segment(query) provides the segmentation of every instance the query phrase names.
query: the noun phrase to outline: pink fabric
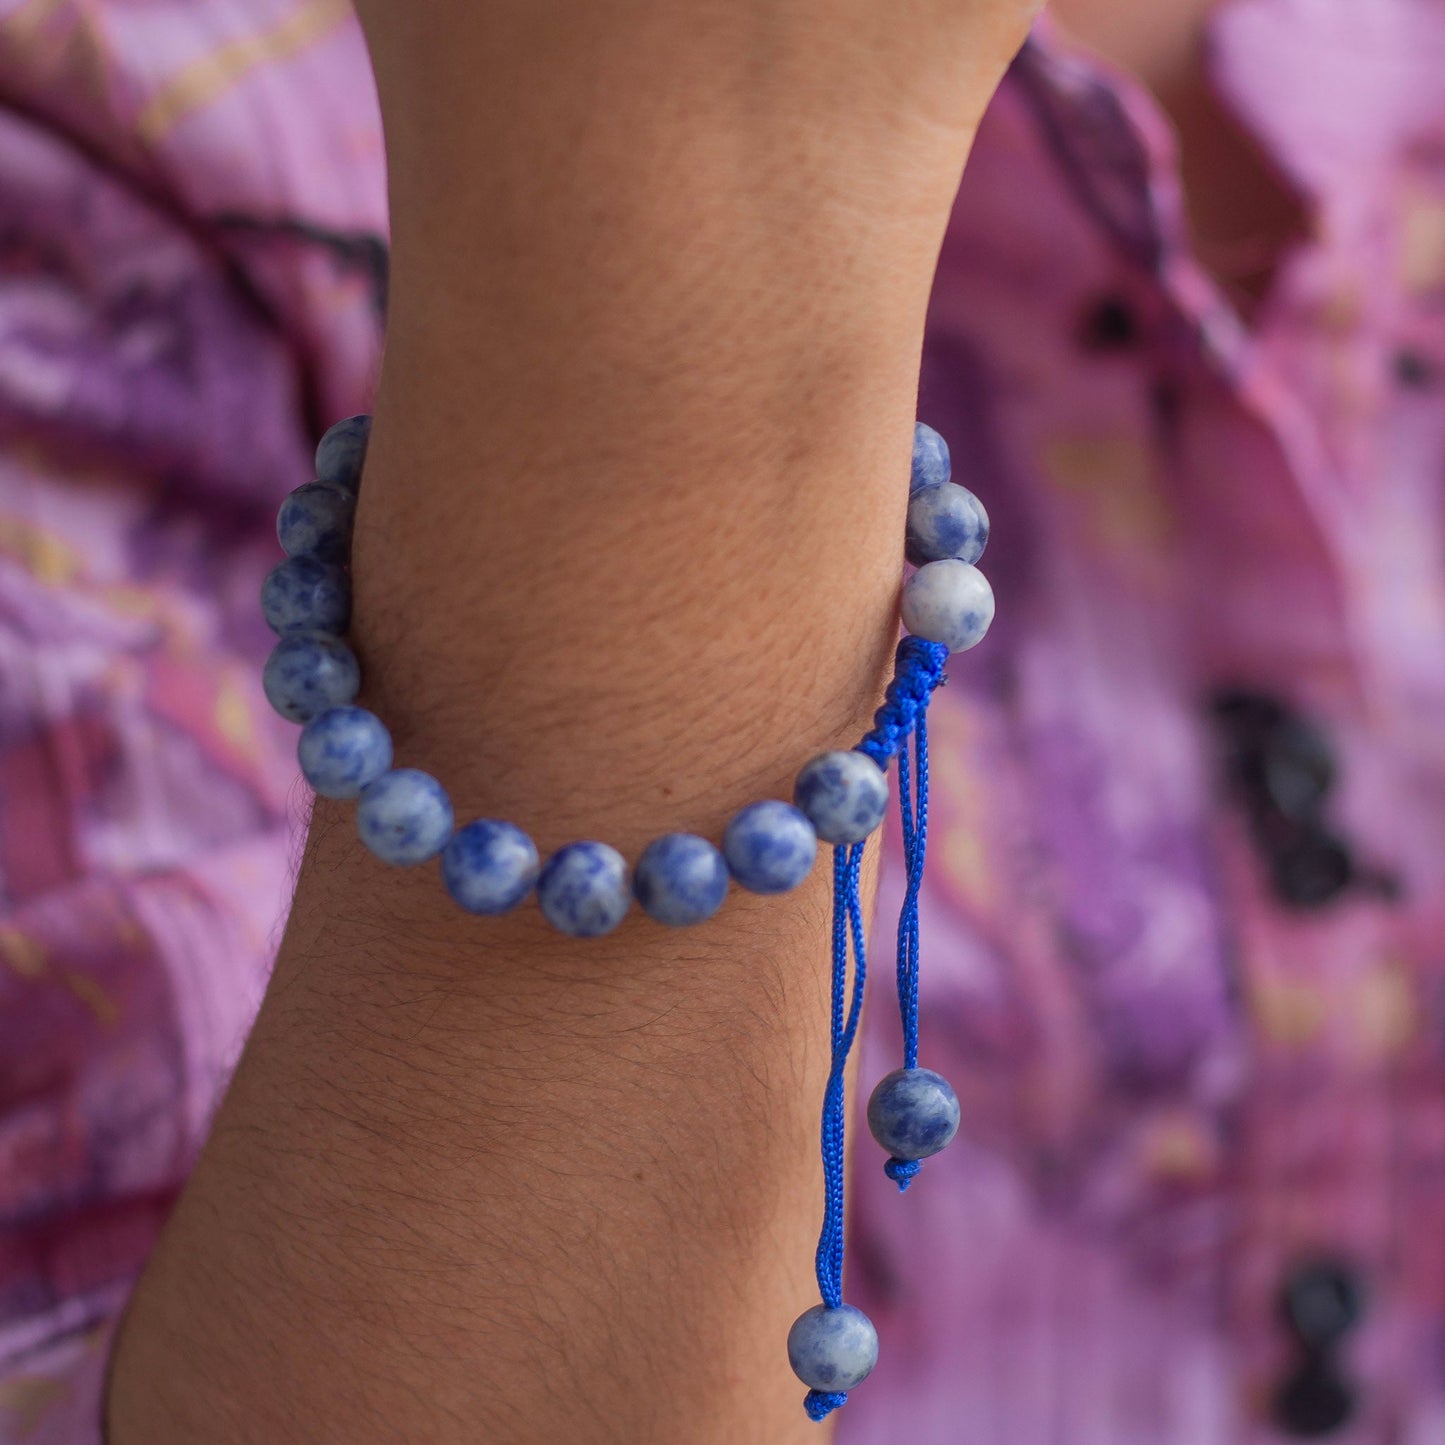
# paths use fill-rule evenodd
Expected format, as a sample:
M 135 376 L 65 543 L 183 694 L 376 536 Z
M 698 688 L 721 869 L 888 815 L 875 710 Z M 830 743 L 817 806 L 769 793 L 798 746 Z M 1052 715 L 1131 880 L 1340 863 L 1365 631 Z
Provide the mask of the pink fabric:
M 1289 257 L 1248 329 L 1187 250 L 1168 130 L 1147 94 L 1052 44 L 1030 44 L 987 117 L 946 243 L 929 326 L 921 406 L 991 510 L 999 621 L 984 648 L 958 660 L 934 710 L 934 821 L 923 920 L 923 1061 L 953 1078 L 964 1104 L 962 1137 L 900 1199 L 866 1136 L 858 1143 L 848 1292 L 880 1325 L 883 1361 L 838 1419 L 842 1445 L 1264 1445 L 1271 1395 L 1288 1364 L 1274 1298 L 1290 1263 L 1320 1249 L 1351 1261 L 1367 1284 L 1370 1305 L 1344 1359 L 1360 1403 L 1341 1445 L 1439 1445 L 1445 1436 L 1445 774 L 1445 16 L 1435 0 L 1232 0 L 1214 28 L 1218 88 L 1310 200 L 1313 238 Z M 94 1445 L 108 1331 L 194 1155 L 254 1010 L 282 923 L 303 805 L 287 728 L 260 698 L 256 587 L 273 558 L 272 515 L 325 421 L 365 406 L 378 354 L 384 217 L 380 133 L 363 50 L 343 0 L 0 0 L 0 1288 L 0 1442 Z M 1205 697 L 1234 682 L 1281 694 L 1325 728 L 1341 767 L 1335 818 L 1363 861 L 1400 879 L 1398 900 L 1359 890 L 1316 912 L 1283 909 L 1217 772 Z M 864 1052 L 865 1083 L 898 1062 L 883 926 Z M 1128 316 L 1127 336 L 1088 341 L 1101 302 Z M 888 871 L 882 920 L 900 892 Z

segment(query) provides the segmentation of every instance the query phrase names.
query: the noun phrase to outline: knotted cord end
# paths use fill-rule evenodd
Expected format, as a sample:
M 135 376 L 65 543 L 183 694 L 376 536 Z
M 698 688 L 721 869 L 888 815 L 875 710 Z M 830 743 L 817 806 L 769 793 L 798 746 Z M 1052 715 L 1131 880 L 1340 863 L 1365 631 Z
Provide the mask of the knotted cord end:
M 822 1392 L 815 1390 L 810 1390 L 805 1398 L 804 1405 L 805 1412 L 812 1421 L 819 1423 L 835 1410 L 846 1404 L 848 1397 L 847 1392 Z
M 909 1185 L 921 1170 L 921 1161 L 900 1159 L 892 1156 L 883 1166 L 885 1174 L 897 1184 L 901 1193 L 907 1191 Z

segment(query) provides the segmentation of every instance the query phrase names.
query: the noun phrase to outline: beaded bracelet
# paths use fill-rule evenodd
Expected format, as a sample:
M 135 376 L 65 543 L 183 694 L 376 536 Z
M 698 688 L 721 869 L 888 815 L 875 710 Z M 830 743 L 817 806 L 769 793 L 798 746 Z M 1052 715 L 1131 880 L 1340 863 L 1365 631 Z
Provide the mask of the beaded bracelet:
M 821 1301 L 795 1320 L 786 1341 L 790 1365 L 809 1390 L 804 1409 L 821 1421 L 872 1371 L 878 1356 L 877 1332 L 864 1313 L 843 1302 L 845 1069 L 860 1020 L 867 967 L 859 883 L 864 844 L 884 819 L 888 798 L 887 767 L 897 759 L 906 885 L 898 932 L 897 987 L 904 1042 L 904 1063 L 875 1086 L 866 1109 L 870 1133 L 889 1154 L 884 1171 L 905 1191 L 926 1159 L 950 1143 L 960 1124 L 959 1100 L 944 1078 L 918 1064 L 919 899 L 926 851 L 928 780 L 926 711 L 951 653 L 981 642 L 994 616 L 993 590 L 976 566 L 988 539 L 988 516 L 978 497 L 953 482 L 945 439 L 921 422 L 915 431 L 905 554 L 915 570 L 902 586 L 901 617 L 908 634 L 898 645 L 892 679 L 869 732 L 850 750 L 824 752 L 797 774 L 792 803 L 770 798 L 746 806 L 728 822 L 719 846 L 693 833 L 669 833 L 650 842 L 630 869 L 619 851 L 598 841 L 570 842 L 543 862 L 531 837 L 511 822 L 482 818 L 457 828 L 451 800 L 437 779 L 416 768 L 394 766 L 392 737 L 379 717 L 353 704 L 361 682 L 357 658 L 343 640 L 351 614 L 350 542 L 372 419 L 357 415 L 334 425 L 316 450 L 316 479 L 293 492 L 279 509 L 277 531 L 286 558 L 269 573 L 260 591 L 264 619 L 280 639 L 264 667 L 267 700 L 284 718 L 303 724 L 297 751 L 302 773 L 319 796 L 358 802 L 357 825 L 363 844 L 385 863 L 415 865 L 439 857 L 443 884 L 460 907 L 479 915 L 505 914 L 534 892 L 545 920 L 571 937 L 600 937 L 617 927 L 635 899 L 652 919 L 674 927 L 701 923 L 718 911 L 732 882 L 756 894 L 778 894 L 799 886 L 814 865 L 819 841 L 834 845 L 830 1070 L 822 1113 L 824 1215 L 815 1262 Z

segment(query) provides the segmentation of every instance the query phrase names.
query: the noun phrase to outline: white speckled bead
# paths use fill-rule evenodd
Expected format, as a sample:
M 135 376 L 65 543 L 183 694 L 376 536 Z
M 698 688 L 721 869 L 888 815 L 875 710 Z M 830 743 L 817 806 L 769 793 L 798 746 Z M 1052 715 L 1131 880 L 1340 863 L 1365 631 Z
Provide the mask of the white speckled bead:
M 951 477 L 951 462 L 949 448 L 943 437 L 934 429 L 919 421 L 915 427 L 910 490 L 916 490 L 921 487 L 948 482 Z
M 912 494 L 908 508 L 905 552 L 908 561 L 917 566 L 949 557 L 973 564 L 982 556 L 988 540 L 989 520 L 982 503 L 971 491 L 953 482 L 922 487 Z
M 942 1076 L 926 1068 L 897 1069 L 884 1077 L 873 1090 L 867 1106 L 867 1121 L 875 1140 L 895 1159 L 917 1161 L 938 1153 L 950 1143 L 958 1131 L 961 1115 L 960 1105 L 954 1090 Z
M 817 851 L 817 836 L 810 821 L 798 808 L 774 798 L 746 806 L 733 817 L 725 830 L 722 849 L 733 878 L 745 889 L 762 894 L 778 894 L 798 886 L 813 868 Z
M 353 706 L 339 706 L 321 713 L 305 725 L 298 741 L 298 762 L 307 781 L 318 794 L 327 798 L 343 800 L 358 798 L 364 788 L 387 772 L 393 763 L 393 746 L 389 732 L 379 718 L 365 709 Z
M 264 619 L 272 630 L 283 637 L 312 631 L 338 636 L 347 630 L 351 609 L 351 583 L 341 567 L 308 556 L 289 557 L 274 568 L 264 580 L 261 591 L 261 606 Z
M 325 562 L 345 563 L 349 558 L 356 502 L 353 495 L 337 485 L 318 481 L 309 483 L 292 492 L 283 503 L 278 513 L 277 534 L 282 549 L 291 557 L 308 556 Z
M 467 911 L 482 915 L 500 915 L 520 903 L 535 884 L 539 871 L 539 855 L 534 842 L 520 829 L 507 821 L 482 819 L 458 829 L 442 853 L 443 882 L 454 900 Z
M 729 884 L 728 868 L 720 851 L 704 837 L 686 833 L 669 833 L 652 841 L 639 858 L 634 869 L 633 894 L 650 917 L 669 926 L 688 926 L 708 920 L 723 903 Z
M 903 624 L 910 633 L 927 641 L 940 643 L 957 652 L 971 648 L 983 639 L 994 617 L 995 601 L 991 587 L 984 575 L 970 564 L 952 558 L 928 563 L 922 567 L 904 584 L 901 608 Z
M 368 415 L 356 415 L 337 422 L 322 437 L 315 454 L 316 479 L 336 484 L 355 495 L 359 487 L 373 419 Z
M 545 862 L 535 887 L 543 916 L 560 931 L 574 937 L 598 937 L 613 931 L 622 920 L 631 905 L 631 891 L 626 862 L 620 853 L 605 843 L 582 841 L 563 846 Z
M 864 1313 L 851 1305 L 843 1304 L 835 1308 L 820 1303 L 804 1312 L 794 1323 L 789 1332 L 787 1346 L 790 1365 L 799 1379 L 813 1391 L 845 1393 L 864 1381 L 876 1366 L 878 1355 L 878 1340 L 875 1328 Z
M 263 687 L 269 702 L 282 717 L 294 722 L 305 723 L 327 709 L 349 703 L 355 698 L 360 686 L 360 671 L 356 658 L 344 643 L 324 634 L 310 633 L 282 638 L 267 659 L 263 673 Z
M 357 812 L 357 830 L 365 846 L 382 861 L 401 866 L 416 865 L 438 855 L 454 829 L 454 812 L 449 797 L 436 779 L 421 770 L 405 768 L 389 771 L 362 790 Z
M 885 774 L 871 758 L 857 751 L 835 751 L 819 755 L 803 767 L 795 782 L 795 804 L 812 824 L 819 839 L 837 845 L 862 841 L 878 827 L 885 815 L 888 799 L 888 787 Z

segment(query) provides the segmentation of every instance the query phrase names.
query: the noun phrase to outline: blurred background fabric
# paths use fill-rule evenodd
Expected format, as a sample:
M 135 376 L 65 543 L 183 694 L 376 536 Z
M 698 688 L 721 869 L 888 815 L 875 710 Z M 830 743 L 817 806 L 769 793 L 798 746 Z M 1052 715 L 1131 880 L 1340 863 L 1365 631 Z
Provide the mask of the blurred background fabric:
M 926 339 L 920 414 L 951 441 L 956 472 L 990 507 L 999 620 L 986 646 L 956 661 L 934 708 L 932 858 L 923 906 L 923 1058 L 960 1089 L 962 1135 L 901 1200 L 864 1135 L 855 1153 L 850 1294 L 879 1324 L 883 1360 L 838 1420 L 841 1445 L 1252 1445 L 1312 1435 L 1351 1445 L 1445 1445 L 1445 129 L 1445 9 L 1435 0 L 1230 0 L 1211 26 L 1209 84 L 1302 223 L 1245 289 L 1191 247 L 1171 126 L 1146 89 L 1040 28 L 988 112 L 945 243 Z M 384 156 L 365 50 L 345 0 L 0 0 L 0 1442 L 96 1445 L 105 1348 L 127 1292 L 193 1160 L 257 1004 L 283 923 L 307 797 L 294 769 L 294 732 L 264 705 L 257 588 L 277 556 L 272 517 L 328 422 L 367 407 L 379 357 L 386 275 Z M 865 1085 L 899 1061 L 886 964 L 901 885 L 890 838 L 862 1075 Z
M 109 1328 L 188 1170 L 255 1009 L 280 934 L 305 800 L 294 769 L 294 730 L 271 715 L 257 684 L 269 637 L 257 614 L 257 587 L 277 556 L 273 515 L 281 497 L 309 477 L 314 437 L 329 420 L 365 406 L 378 363 L 385 266 L 383 148 L 365 48 L 348 6 L 338 0 L 195 0 L 101 3 L 0 3 L 0 1440 L 86 1442 L 99 1439 L 99 1386 Z

